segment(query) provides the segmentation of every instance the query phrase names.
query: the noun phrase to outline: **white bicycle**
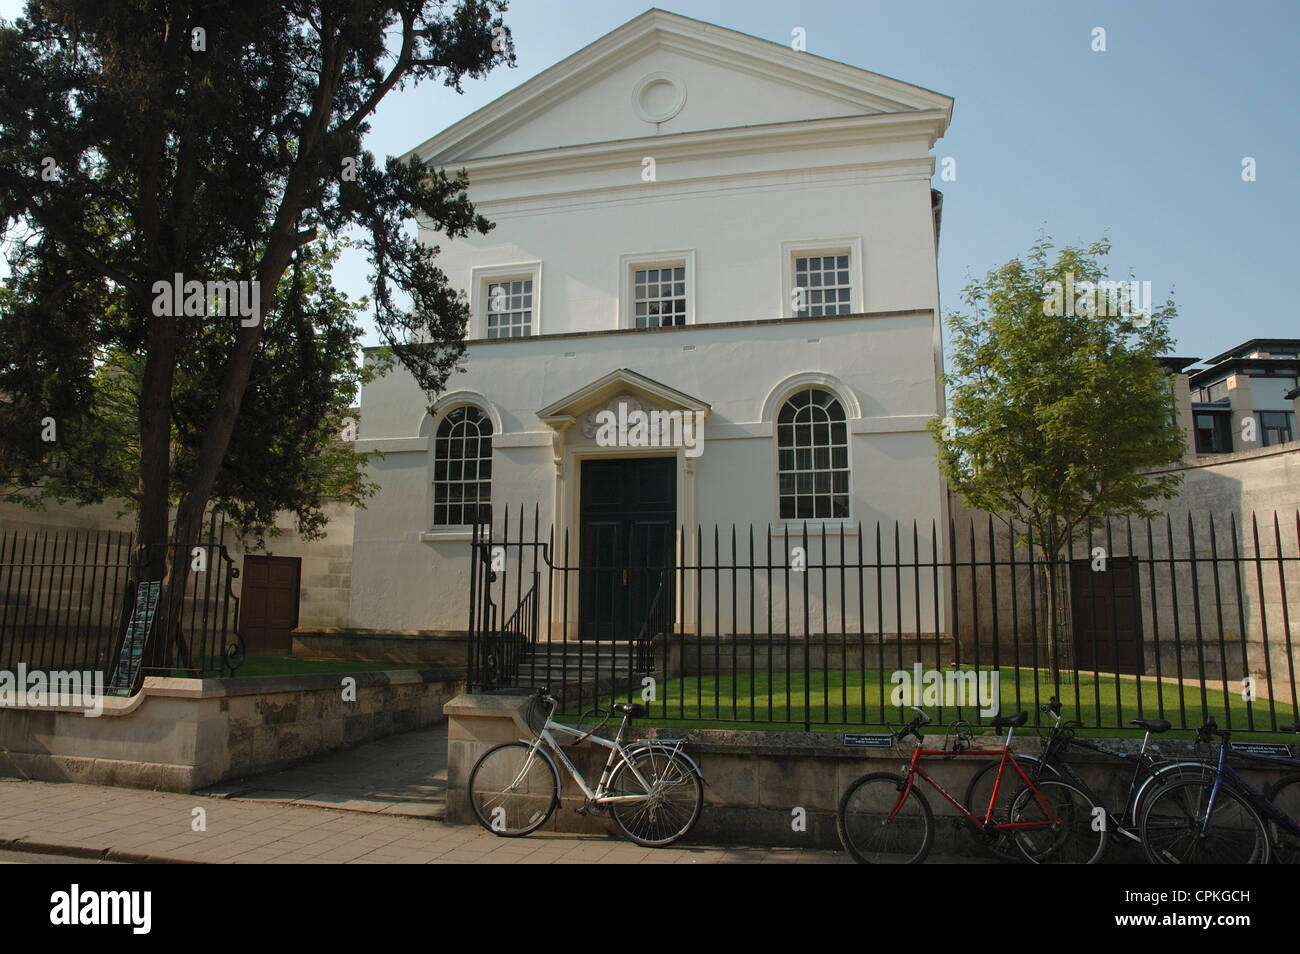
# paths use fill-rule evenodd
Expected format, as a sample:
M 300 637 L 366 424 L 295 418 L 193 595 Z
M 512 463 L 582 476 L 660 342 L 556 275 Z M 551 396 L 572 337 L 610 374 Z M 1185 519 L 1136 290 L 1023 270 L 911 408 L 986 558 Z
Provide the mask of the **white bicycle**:
M 663 847 L 688 835 L 701 814 L 704 780 L 696 763 L 682 751 L 685 741 L 632 740 L 626 747 L 622 741 L 630 719 L 646 715 L 644 707 L 636 703 L 614 704 L 601 723 L 588 732 L 552 721 L 558 702 L 543 688 L 530 704 L 529 724 L 536 732 L 536 739 L 497 744 L 479 759 L 470 776 L 467 794 L 476 817 L 485 828 L 502 837 L 521 837 L 539 829 L 559 804 L 560 778 L 552 753 L 557 757 L 586 797 L 579 814 L 609 808 L 618 828 L 633 841 L 646 847 Z M 594 790 L 557 743 L 552 729 L 583 741 L 587 739 L 611 751 Z M 593 734 L 617 712 L 624 717 L 613 741 Z

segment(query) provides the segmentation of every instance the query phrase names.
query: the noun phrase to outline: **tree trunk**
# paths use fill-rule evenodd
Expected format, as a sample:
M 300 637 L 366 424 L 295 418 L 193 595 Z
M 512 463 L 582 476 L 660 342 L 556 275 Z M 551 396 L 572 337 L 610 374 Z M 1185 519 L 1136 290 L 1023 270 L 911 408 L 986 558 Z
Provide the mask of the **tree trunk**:
M 1059 700 L 1061 694 L 1061 685 L 1059 655 L 1059 630 L 1057 620 L 1057 577 L 1054 553 L 1049 553 L 1044 564 L 1044 572 L 1046 580 L 1045 604 L 1047 617 L 1049 660 L 1054 693 Z
M 170 471 L 171 392 L 176 361 L 174 337 L 166 323 L 171 319 L 152 316 L 148 319 L 148 349 L 141 387 L 138 411 L 141 450 L 136 531 L 137 561 L 144 569 L 146 579 L 161 580 L 166 570 L 165 547 L 168 539 Z M 143 308 L 150 308 L 149 301 L 144 301 Z
M 233 354 L 228 363 L 209 423 L 204 433 L 180 501 L 170 537 L 168 579 L 165 589 L 165 610 L 155 637 L 160 656 L 164 655 L 180 633 L 184 596 L 191 567 L 191 550 L 198 543 L 205 511 L 230 442 L 241 405 L 246 392 L 256 350 L 262 334 L 264 318 L 275 298 L 274 291 L 289 264 L 297 242 L 296 217 L 287 215 L 282 208 L 281 223 L 260 264 L 257 275 L 262 291 L 258 323 L 240 329 Z
M 166 553 L 168 579 L 164 589 L 163 616 L 155 633 L 155 645 L 163 657 L 179 633 L 184 594 L 190 570 L 190 551 L 198 542 L 204 514 L 232 436 L 264 328 L 265 317 L 272 309 L 281 280 L 302 240 L 297 227 L 312 181 L 311 153 L 328 126 L 331 102 L 345 65 L 341 55 L 332 62 L 314 96 L 312 110 L 299 139 L 299 158 L 288 174 L 284 193 L 272 224 L 267 245 L 252 277 L 261 283 L 257 322 L 240 328 L 193 465 L 185 483 Z M 156 427 L 162 427 L 161 409 L 166 407 L 166 427 L 161 434 L 169 434 L 171 377 L 176 363 L 175 340 L 165 319 L 154 319 L 150 326 L 150 350 L 146 370 L 155 359 L 155 345 L 162 345 L 157 359 L 166 369 L 158 373 L 158 389 L 145 391 L 152 395 L 150 422 Z M 170 463 L 165 452 L 161 464 L 154 460 L 154 466 L 162 469 L 163 478 L 160 487 L 156 473 L 150 484 L 154 499 L 162 498 L 164 541 L 169 488 L 165 477 Z M 142 393 L 142 431 L 144 424 L 145 397 Z M 154 442 L 165 447 L 160 436 L 153 435 Z M 156 524 L 151 521 L 150 532 L 156 532 Z

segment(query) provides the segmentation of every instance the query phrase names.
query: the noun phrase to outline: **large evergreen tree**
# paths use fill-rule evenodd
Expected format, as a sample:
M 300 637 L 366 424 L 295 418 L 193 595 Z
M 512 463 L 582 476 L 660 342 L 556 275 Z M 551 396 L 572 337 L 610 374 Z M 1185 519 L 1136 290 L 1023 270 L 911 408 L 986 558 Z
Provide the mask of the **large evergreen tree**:
M 349 483 L 347 461 L 291 461 L 324 445 L 321 437 L 338 423 L 340 401 L 323 397 L 333 386 L 349 397 L 357 377 L 342 370 L 342 357 L 356 342 L 348 307 L 311 266 L 311 239 L 358 227 L 372 266 L 374 316 L 382 338 L 432 399 L 462 354 L 468 306 L 408 228 L 416 216 L 452 238 L 492 227 L 468 202 L 466 177 L 389 159 L 381 165 L 361 146 L 369 117 L 387 93 L 408 83 L 435 78 L 459 93 L 462 81 L 514 60 L 501 0 L 328 0 L 274 4 L 245 0 L 30 0 L 25 17 L 0 29 L 0 224 L 9 243 L 13 278 L 0 301 L 0 480 L 75 491 L 82 500 L 114 491 L 114 448 L 122 445 L 101 414 L 106 394 L 133 403 L 138 452 L 132 466 L 139 538 L 156 576 L 168 571 L 172 587 L 183 587 L 189 562 L 162 554 L 184 554 L 198 538 L 204 511 L 215 495 L 257 524 L 273 505 L 311 516 L 313 494 Z M 210 289 L 174 316 L 158 289 L 178 276 L 181 282 L 241 282 L 246 304 L 260 287 L 256 315 L 213 307 Z M 105 368 L 131 384 L 125 391 L 104 386 Z M 44 440 L 47 419 L 55 421 L 57 440 Z

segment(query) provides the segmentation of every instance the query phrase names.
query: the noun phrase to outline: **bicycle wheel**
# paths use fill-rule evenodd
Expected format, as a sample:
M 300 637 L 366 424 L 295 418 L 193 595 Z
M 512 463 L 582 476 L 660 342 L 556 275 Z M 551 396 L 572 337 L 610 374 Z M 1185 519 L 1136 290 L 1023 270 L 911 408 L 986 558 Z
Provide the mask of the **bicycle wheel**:
M 907 787 L 905 776 L 888 773 L 874 773 L 861 777 L 849 787 L 841 798 L 837 815 L 837 827 L 841 843 L 856 862 L 864 864 L 921 863 L 927 855 L 933 842 L 934 822 L 931 810 L 922 794 L 913 786 L 900 806 L 900 799 Z
M 1294 824 L 1300 826 L 1300 774 L 1283 777 L 1268 790 L 1268 800 Z M 1269 827 L 1275 861 L 1285 864 L 1300 864 L 1300 836 L 1288 830 L 1275 820 L 1269 819 Z
M 702 807 L 703 783 L 694 765 L 670 747 L 650 746 L 629 751 L 627 761 L 620 763 L 611 777 L 609 787 L 611 796 L 650 796 L 643 801 L 610 804 L 611 813 L 619 829 L 630 839 L 645 847 L 661 847 L 674 843 L 687 835 L 698 820 Z M 648 789 L 637 776 L 638 771 L 649 785 Z
M 1013 830 L 1014 841 L 1026 860 L 1036 864 L 1094 864 L 1104 855 L 1108 836 L 1108 826 L 1104 808 L 1095 805 L 1093 798 L 1079 787 L 1059 779 L 1043 779 L 1035 783 L 1042 800 L 1035 796 L 1035 789 L 1023 785 L 1013 800 L 1007 822 L 1014 824 L 1034 824 L 1042 827 Z
M 486 829 L 501 837 L 518 837 L 529 834 L 544 824 L 556 807 L 559 797 L 559 778 L 556 768 L 547 753 L 529 743 L 512 742 L 500 744 L 489 750 L 479 759 L 471 773 L 467 790 L 468 798 L 477 819 Z
M 1217 766 L 1209 763 L 1184 760 L 1182 761 L 1166 761 L 1154 764 L 1134 795 L 1130 807 L 1130 813 L 1135 833 L 1142 817 L 1147 797 L 1170 782 L 1181 779 L 1193 779 L 1212 782 L 1217 772 Z
M 986 815 L 993 792 L 993 785 L 1000 762 L 991 762 L 980 769 L 972 778 L 968 786 L 963 804 L 967 810 L 982 820 Z M 975 832 L 974 837 L 980 839 L 983 848 L 994 857 L 1009 863 L 1021 863 L 1025 860 L 1011 832 L 1005 831 Z M 1009 817 L 1010 807 L 1016 793 L 1025 783 L 1009 766 L 1002 778 L 992 816 L 994 823 L 1004 821 Z M 1014 757 L 1020 767 L 1031 779 L 1040 768 L 1045 778 L 1059 777 L 1059 773 L 1049 764 L 1044 764 L 1037 756 L 1023 755 Z M 969 825 L 962 824 L 962 830 L 972 831 Z
M 1266 864 L 1270 856 L 1269 836 L 1262 819 L 1245 798 L 1227 785 L 1221 785 L 1214 797 L 1212 813 L 1209 806 L 1214 787 L 1214 779 L 1184 778 L 1169 782 L 1147 797 L 1139 827 L 1143 847 L 1149 861 L 1154 864 Z

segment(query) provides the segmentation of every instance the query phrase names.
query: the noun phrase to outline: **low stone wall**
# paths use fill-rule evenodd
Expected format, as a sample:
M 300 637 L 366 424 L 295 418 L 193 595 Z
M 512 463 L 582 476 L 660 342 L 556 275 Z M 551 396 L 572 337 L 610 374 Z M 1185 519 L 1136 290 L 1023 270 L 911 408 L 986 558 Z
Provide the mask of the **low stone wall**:
M 432 669 L 427 670 L 212 679 L 146 678 L 141 692 L 130 698 L 107 697 L 101 717 L 87 718 L 80 709 L 0 707 L 0 776 L 67 781 L 188 792 L 224 780 L 277 769 L 328 751 L 351 747 L 395 733 L 441 722 L 444 704 L 464 688 L 464 670 Z M 356 679 L 355 701 L 343 701 L 343 677 Z
M 845 747 L 843 734 L 650 728 L 634 730 L 640 738 L 687 738 L 687 750 L 700 767 L 705 780 L 704 808 L 690 839 L 701 843 L 839 848 L 835 817 L 840 797 L 854 779 L 871 772 L 899 772 L 910 759 L 911 745 L 896 750 Z M 465 694 L 448 702 L 448 771 L 447 822 L 477 825 L 467 800 L 468 778 L 479 757 L 496 743 L 532 737 L 521 714 L 527 696 L 504 694 Z M 923 792 L 938 821 L 932 855 L 980 855 L 983 849 L 940 794 L 923 784 Z M 546 824 L 545 830 L 597 834 L 617 831 L 608 817 L 574 814 L 584 796 L 559 764 L 562 802 Z M 1069 760 L 1110 808 L 1123 801 L 1129 778 L 1115 762 L 1077 751 Z M 956 799 L 963 800 L 972 776 L 990 762 L 989 758 L 926 759 L 926 771 Z M 593 786 L 598 781 L 608 750 L 589 743 L 565 748 L 565 752 Z M 1153 742 L 1154 755 L 1203 759 L 1209 750 L 1178 739 Z M 1040 753 L 1041 741 L 1026 731 L 1012 743 L 1014 751 Z M 1246 768 L 1242 773 L 1258 787 L 1284 773 Z M 1119 750 L 1136 753 L 1141 739 L 1125 739 L 1110 743 Z M 977 742 L 998 748 L 1001 736 L 976 736 Z M 931 745 L 940 747 L 944 738 L 941 727 L 931 731 Z M 1129 840 L 1113 833 L 1110 852 Z M 802 817 L 805 830 L 797 830 L 796 817 Z
M 438 667 L 465 668 L 468 657 L 468 634 L 462 631 L 402 631 L 344 628 L 300 628 L 292 632 L 292 656 L 313 659 L 345 660 L 353 662 L 411 664 Z

